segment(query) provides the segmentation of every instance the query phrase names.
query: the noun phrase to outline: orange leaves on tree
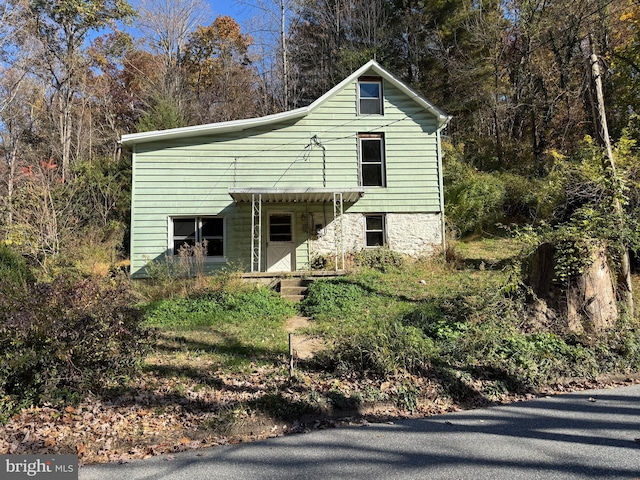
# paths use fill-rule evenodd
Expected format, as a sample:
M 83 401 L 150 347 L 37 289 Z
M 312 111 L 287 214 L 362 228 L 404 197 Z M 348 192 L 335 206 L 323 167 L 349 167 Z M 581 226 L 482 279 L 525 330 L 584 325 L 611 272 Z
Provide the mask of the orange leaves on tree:
M 41 160 L 41 164 L 43 169 L 46 170 L 52 170 L 56 168 L 57 168 L 57 164 L 55 164 L 53 158 L 49 158 L 48 162 L 44 160 Z

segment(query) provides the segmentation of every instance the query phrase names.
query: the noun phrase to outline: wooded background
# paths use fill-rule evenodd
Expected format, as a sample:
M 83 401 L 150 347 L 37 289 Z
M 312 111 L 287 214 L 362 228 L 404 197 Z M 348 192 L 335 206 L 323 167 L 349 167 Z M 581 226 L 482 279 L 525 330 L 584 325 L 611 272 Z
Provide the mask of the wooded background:
M 308 104 L 372 58 L 454 118 L 446 131 L 445 160 L 446 207 L 451 229 L 460 235 L 494 230 L 496 222 L 531 225 L 580 245 L 597 242 L 611 246 L 613 260 L 623 249 L 636 246 L 638 207 L 638 155 L 640 92 L 640 2 L 633 0 L 286 0 L 255 4 L 263 14 L 252 22 L 252 36 L 228 16 L 208 17 L 202 0 L 140 0 L 135 9 L 124 0 L 0 0 L 0 238 L 38 265 L 47 277 L 63 267 L 96 274 L 127 255 L 130 178 L 130 155 L 117 144 L 121 134 L 267 115 Z M 602 124 L 597 105 L 590 55 L 596 53 L 600 67 L 606 115 L 617 167 L 615 173 L 606 165 Z M 622 217 L 616 214 L 615 203 L 622 204 Z

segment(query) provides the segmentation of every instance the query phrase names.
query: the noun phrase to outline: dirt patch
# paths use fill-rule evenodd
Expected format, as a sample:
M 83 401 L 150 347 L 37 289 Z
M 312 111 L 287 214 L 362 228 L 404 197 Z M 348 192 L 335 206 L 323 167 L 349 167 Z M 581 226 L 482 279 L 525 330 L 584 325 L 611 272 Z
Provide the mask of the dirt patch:
M 294 354 L 297 358 L 306 359 L 313 357 L 315 353 L 323 349 L 325 345 L 323 341 L 319 338 L 308 335 L 302 332 L 311 325 L 311 321 L 309 317 L 295 316 L 288 319 L 285 326 L 285 330 L 289 333 L 292 333 L 292 341 Z

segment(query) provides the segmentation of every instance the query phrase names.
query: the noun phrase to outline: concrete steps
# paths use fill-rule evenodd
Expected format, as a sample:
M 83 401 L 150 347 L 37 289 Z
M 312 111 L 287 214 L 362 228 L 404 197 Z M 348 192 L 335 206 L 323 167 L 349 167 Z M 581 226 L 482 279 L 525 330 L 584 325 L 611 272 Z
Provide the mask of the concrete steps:
M 279 290 L 282 298 L 295 302 L 299 302 L 305 299 L 308 289 L 308 285 L 314 280 L 307 278 L 285 278 L 280 280 Z

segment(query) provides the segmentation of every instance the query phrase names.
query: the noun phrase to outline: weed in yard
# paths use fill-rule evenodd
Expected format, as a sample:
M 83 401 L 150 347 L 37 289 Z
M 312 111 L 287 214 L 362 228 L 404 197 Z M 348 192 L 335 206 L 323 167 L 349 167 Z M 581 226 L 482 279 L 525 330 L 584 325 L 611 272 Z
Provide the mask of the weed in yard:
M 237 404 L 230 406 L 225 406 L 221 408 L 209 419 L 204 422 L 201 428 L 215 434 L 224 436 L 239 433 L 247 422 L 247 410 L 243 405 Z
M 388 375 L 400 372 L 424 373 L 428 370 L 432 356 L 435 352 L 432 341 L 426 337 L 415 327 L 405 326 L 396 320 L 372 320 L 368 325 L 350 329 L 337 338 L 327 352 L 324 358 L 335 366 L 343 365 L 342 370 L 371 371 L 381 375 Z
M 356 395 L 352 394 L 348 395 L 338 389 L 333 388 L 328 391 L 326 395 L 331 405 L 335 408 L 341 410 L 349 410 L 356 409 L 360 405 L 361 401 L 361 396 Z
M 267 415 L 268 417 L 279 420 L 288 421 L 295 420 L 306 414 L 319 413 L 318 405 L 291 394 L 286 395 L 281 391 L 272 391 L 266 393 L 256 400 L 249 403 L 249 407 L 253 410 Z
M 442 395 L 459 402 L 476 405 L 502 399 L 507 394 L 528 392 L 567 377 L 592 378 L 601 372 L 629 372 L 637 369 L 640 362 L 640 329 L 636 320 L 621 321 L 616 328 L 596 338 L 558 336 L 544 331 L 524 330 L 522 293 L 510 273 L 497 268 L 509 255 L 499 251 L 500 241 L 485 242 L 490 252 L 485 259 L 480 250 L 461 249 L 462 266 L 457 271 L 440 260 L 420 259 L 386 271 L 362 267 L 347 277 L 313 282 L 302 308 L 303 313 L 314 318 L 308 333 L 323 337 L 328 347 L 311 362 L 299 365 L 299 376 L 307 368 L 324 369 L 326 377 L 341 380 L 319 389 L 313 382 L 301 384 L 303 375 L 283 390 L 281 380 L 260 386 L 267 391 L 259 397 L 235 406 L 215 421 L 222 425 L 233 424 L 240 428 L 263 418 L 291 420 L 303 415 L 323 413 L 335 408 L 353 408 L 370 401 L 387 401 L 406 411 L 420 411 L 424 391 L 408 378 L 420 376 L 439 379 Z M 286 335 L 283 330 L 284 318 L 295 313 L 292 306 L 267 289 L 235 284 L 232 280 L 220 288 L 210 286 L 208 290 L 192 291 L 188 297 L 151 303 L 146 308 L 148 322 L 160 327 L 162 362 L 183 362 L 181 371 L 202 386 L 205 370 L 224 368 L 226 372 L 247 379 L 255 366 L 286 366 Z M 362 374 L 390 384 L 384 387 L 342 388 L 343 379 Z M 484 261 L 488 268 L 480 269 L 468 258 Z
M 318 319 L 325 319 L 357 314 L 365 311 L 367 306 L 367 291 L 362 287 L 352 282 L 342 280 L 338 280 L 316 281 L 311 284 L 306 298 L 302 305 L 303 314 Z
M 369 385 L 367 385 L 364 390 L 364 391 L 361 395 L 363 401 L 370 402 L 384 402 L 389 400 L 389 395 L 383 392 L 382 392 L 380 388 Z
M 401 384 L 397 389 L 396 396 L 395 395 L 396 404 L 402 409 L 410 411 L 414 411 L 417 409 L 419 393 L 418 389 L 414 386 L 409 383 Z

